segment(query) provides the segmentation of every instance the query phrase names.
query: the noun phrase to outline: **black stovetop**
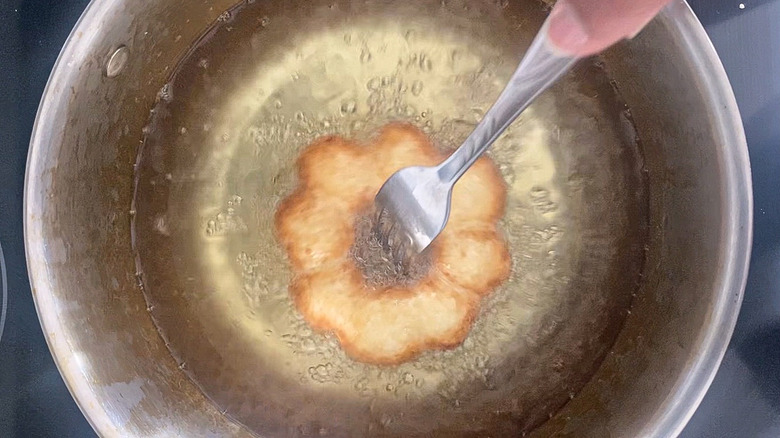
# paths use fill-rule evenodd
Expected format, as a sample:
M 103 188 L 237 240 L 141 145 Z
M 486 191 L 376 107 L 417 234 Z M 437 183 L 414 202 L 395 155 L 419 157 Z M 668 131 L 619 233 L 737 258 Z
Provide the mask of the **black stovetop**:
M 780 437 L 780 0 L 689 0 L 708 32 L 725 66 L 735 92 L 745 126 L 752 165 L 755 209 L 753 254 L 744 302 L 732 341 L 713 384 L 701 405 L 684 431 L 681 437 Z M 37 319 L 27 276 L 22 233 L 22 193 L 28 142 L 39 100 L 58 52 L 88 0 L 0 0 L 0 244 L 5 255 L 8 293 L 7 319 L 0 343 L 0 437 L 90 437 L 94 433 L 69 394 L 52 360 Z

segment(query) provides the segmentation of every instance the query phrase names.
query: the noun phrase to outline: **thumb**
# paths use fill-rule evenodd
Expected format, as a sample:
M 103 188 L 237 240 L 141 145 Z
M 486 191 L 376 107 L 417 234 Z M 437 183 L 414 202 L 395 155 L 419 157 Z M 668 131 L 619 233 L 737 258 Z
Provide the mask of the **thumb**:
M 671 0 L 559 0 L 554 6 L 549 18 L 548 37 L 557 48 L 569 54 L 577 56 L 587 56 L 601 51 L 622 39 L 633 37 Z

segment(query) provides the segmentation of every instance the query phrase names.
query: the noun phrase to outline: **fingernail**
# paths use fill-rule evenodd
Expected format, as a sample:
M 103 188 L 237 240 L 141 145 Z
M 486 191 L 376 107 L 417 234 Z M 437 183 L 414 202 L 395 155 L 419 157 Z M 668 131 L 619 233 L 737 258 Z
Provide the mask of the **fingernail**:
M 566 0 L 560 0 L 551 11 L 549 35 L 552 40 L 558 48 L 571 53 L 576 53 L 584 45 L 588 42 L 589 38 L 588 32 L 578 12 Z

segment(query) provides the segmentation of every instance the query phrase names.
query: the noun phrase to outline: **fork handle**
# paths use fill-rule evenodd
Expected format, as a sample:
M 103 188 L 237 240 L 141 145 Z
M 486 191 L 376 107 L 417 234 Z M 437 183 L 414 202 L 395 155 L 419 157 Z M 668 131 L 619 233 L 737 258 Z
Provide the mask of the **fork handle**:
M 445 161 L 438 168 L 440 179 L 454 183 L 464 174 L 504 131 L 530 104 L 537 96 L 547 89 L 559 78 L 569 70 L 579 58 L 556 52 L 548 37 L 550 18 L 548 17 L 515 71 L 508 84 L 490 109 L 461 146 Z

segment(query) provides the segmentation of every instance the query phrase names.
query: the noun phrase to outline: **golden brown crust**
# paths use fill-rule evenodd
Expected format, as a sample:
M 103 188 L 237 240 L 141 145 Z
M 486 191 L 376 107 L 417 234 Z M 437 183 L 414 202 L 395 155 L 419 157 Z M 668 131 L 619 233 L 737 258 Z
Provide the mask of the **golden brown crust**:
M 366 286 L 362 274 L 350 257 L 349 251 L 354 241 L 356 216 L 371 206 L 373 197 L 386 179 L 400 168 L 413 165 L 434 165 L 443 158 L 421 131 L 408 125 L 392 124 L 385 127 L 370 145 L 365 146 L 334 136 L 323 138 L 309 146 L 298 159 L 299 184 L 295 192 L 283 201 L 275 216 L 277 235 L 287 252 L 295 275 L 290 291 L 296 307 L 314 329 L 335 334 L 346 352 L 357 361 L 376 364 L 395 364 L 411 359 L 424 350 L 454 348 L 465 339 L 477 313 L 481 299 L 508 278 L 511 264 L 508 248 L 495 224 L 503 213 L 506 194 L 505 185 L 494 164 L 487 158 L 480 159 L 455 186 L 451 216 L 446 229 L 434 243 L 432 250 L 432 266 L 424 278 L 410 288 L 394 287 L 378 290 Z

